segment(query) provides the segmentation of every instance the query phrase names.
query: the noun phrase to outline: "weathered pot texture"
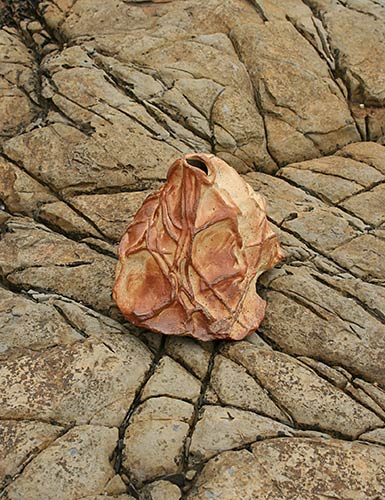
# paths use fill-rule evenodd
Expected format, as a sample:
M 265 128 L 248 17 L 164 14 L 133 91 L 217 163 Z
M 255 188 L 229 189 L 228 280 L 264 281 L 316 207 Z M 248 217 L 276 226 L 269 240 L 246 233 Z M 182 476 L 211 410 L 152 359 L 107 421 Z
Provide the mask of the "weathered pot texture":
M 173 163 L 168 172 L 167 180 L 160 190 L 147 197 L 121 240 L 119 248 L 119 260 L 113 294 L 114 299 L 125 317 L 134 324 L 151 330 L 169 335 L 191 336 L 201 340 L 227 339 L 240 340 L 257 329 L 264 317 L 266 304 L 256 291 L 256 282 L 261 273 L 275 266 L 284 256 L 276 235 L 271 228 L 266 217 L 266 203 L 262 195 L 255 192 L 227 163 L 211 154 L 188 154 Z

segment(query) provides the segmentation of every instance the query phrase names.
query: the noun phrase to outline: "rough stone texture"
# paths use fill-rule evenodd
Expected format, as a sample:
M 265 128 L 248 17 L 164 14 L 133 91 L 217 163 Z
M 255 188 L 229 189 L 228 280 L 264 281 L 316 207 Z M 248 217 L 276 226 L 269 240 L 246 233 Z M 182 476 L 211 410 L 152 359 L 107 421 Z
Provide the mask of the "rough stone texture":
M 360 439 L 366 441 L 383 445 L 385 445 L 385 428 L 380 428 L 382 429 L 376 429 L 363 434 L 360 437 Z
M 37 62 L 26 46 L 20 33 L 13 27 L 4 27 L 0 32 L 1 67 L 0 72 L 1 85 L 0 94 L 0 137 L 4 138 L 18 132 L 35 119 L 39 113 L 38 98 L 36 91 L 36 81 L 34 77 L 34 72 L 36 69 Z
M 172 500 L 181 500 L 181 492 L 177 485 L 170 483 L 171 482 L 160 480 L 162 481 L 156 481 L 152 483 L 143 489 L 143 498 L 146 500 L 165 500 L 163 499 Z
M 76 498 L 104 492 L 106 483 L 115 475 L 109 460 L 116 444 L 118 429 L 95 426 L 80 426 L 70 430 L 45 449 L 26 466 L 22 474 L 11 483 L 6 492 L 6 498 L 18 500 L 37 498 L 56 499 L 58 492 L 64 498 Z
M 0 423 L 0 484 L 4 485 L 8 479 L 14 476 L 34 455 L 45 448 L 63 432 L 63 428 L 43 422 L 33 421 L 2 420 Z
M 115 263 L 112 258 L 90 249 L 87 245 L 78 243 L 41 225 L 33 223 L 31 219 L 14 218 L 7 222 L 4 228 L 5 233 L 0 242 L 0 273 L 11 284 L 29 288 L 35 288 L 49 290 L 86 303 L 100 310 L 107 310 L 112 308 L 111 289 L 115 267 Z
M 82 496 L 82 500 L 135 500 L 135 498 L 130 495 L 122 494 L 124 495 L 112 495 L 114 496 L 104 494 L 102 495 L 94 495 L 83 497 Z
M 152 191 L 148 190 L 123 193 L 119 193 L 88 195 L 81 195 L 73 197 L 71 201 L 75 207 L 95 224 L 101 233 L 111 240 L 115 241 L 119 241 L 122 235 L 138 210 L 146 197 L 150 195 Z
M 194 403 L 199 397 L 201 389 L 201 384 L 193 375 L 186 370 L 178 363 L 174 361 L 169 356 L 164 356 L 159 362 L 154 373 L 147 383 L 142 393 L 142 398 L 145 399 L 151 397 L 164 395 L 182 399 L 186 399 Z
M 287 411 L 298 424 L 307 427 L 311 427 L 355 438 L 368 427 L 381 427 L 382 421 L 376 415 L 359 404 L 329 382 L 320 377 L 310 369 L 288 355 L 274 351 L 260 349 L 247 343 L 243 342 L 225 348 L 224 352 L 232 359 L 246 367 Z M 332 410 L 337 406 L 338 412 Z
M 22 349 L 36 351 L 60 344 L 70 344 L 82 339 L 82 336 L 75 330 L 63 319 L 55 308 L 38 302 L 27 296 L 14 293 L 4 288 L 0 288 L 0 327 L 1 331 L 0 344 L 0 358 L 6 359 L 14 353 L 19 353 Z
M 178 472 L 181 465 L 184 444 L 193 418 L 193 406 L 185 402 L 165 397 L 159 397 L 150 399 L 141 404 L 135 412 L 126 431 L 123 463 L 128 470 L 133 479 L 139 482 L 146 481 Z
M 289 427 L 253 413 L 228 407 L 207 406 L 202 408 L 202 414 L 196 425 L 192 439 L 190 449 L 190 463 L 193 465 L 205 461 L 215 455 L 226 450 L 245 445 L 256 441 L 256 440 L 279 436 L 289 436 L 294 435 Z
M 200 343 L 190 338 L 169 337 L 166 341 L 166 352 L 177 361 L 188 368 L 195 375 L 201 379 L 205 377 L 208 371 L 210 359 L 210 353 L 213 347 L 208 343 Z
M 263 415 L 285 422 L 289 421 L 288 416 L 274 403 L 265 390 L 252 376 L 248 374 L 245 368 L 225 357 L 218 354 L 215 358 L 210 380 L 210 386 L 223 404 L 239 407 L 247 410 L 251 410 Z
M 384 253 L 385 117 L 383 76 L 385 9 L 380 0 L 224 0 L 135 1 L 111 0 L 43 0 L 34 2 L 0 2 L 0 489 L 2 499 L 35 500 L 169 499 L 322 500 L 332 498 L 361 500 L 385 498 L 385 322 Z M 240 344 L 202 343 L 188 338 L 166 338 L 129 326 L 111 300 L 118 241 L 145 197 L 163 184 L 170 163 L 192 152 L 214 153 L 230 164 L 268 200 L 268 217 L 287 255 L 280 267 L 262 276 L 257 292 L 268 301 L 266 317 L 259 331 Z
M 247 500 L 262 499 L 295 498 L 299 500 L 330 498 L 355 498 L 359 500 L 365 500 L 369 498 L 380 498 L 383 494 L 384 470 L 383 465 L 385 450 L 377 445 L 372 447 L 359 443 L 342 442 L 335 440 L 320 441 L 315 439 L 283 438 L 254 444 L 251 451 L 227 452 L 211 460 L 204 468 L 194 488 L 187 498 L 194 499 L 218 498 L 225 500 L 229 500 L 235 497 L 241 497 Z
M 4 418 L 33 419 L 45 419 L 65 424 L 80 423 L 91 423 L 120 425 L 126 413 L 126 409 L 133 401 L 136 389 L 143 379 L 149 367 L 151 358 L 144 348 L 137 343 L 136 339 L 132 338 L 124 345 L 126 350 L 120 349 L 115 352 L 115 343 L 109 339 L 102 341 L 89 340 L 69 346 L 57 346 L 42 353 L 20 356 L 13 360 L 3 363 L 0 369 L 1 405 L 0 416 Z

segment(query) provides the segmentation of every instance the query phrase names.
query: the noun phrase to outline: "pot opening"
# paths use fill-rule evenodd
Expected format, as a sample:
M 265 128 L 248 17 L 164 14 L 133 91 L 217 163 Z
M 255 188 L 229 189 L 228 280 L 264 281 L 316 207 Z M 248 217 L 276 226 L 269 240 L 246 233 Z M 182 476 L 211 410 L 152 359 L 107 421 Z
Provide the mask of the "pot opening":
M 199 169 L 203 171 L 206 175 L 208 174 L 208 170 L 206 165 L 203 161 L 198 158 L 190 158 L 186 159 L 186 161 L 189 165 Z

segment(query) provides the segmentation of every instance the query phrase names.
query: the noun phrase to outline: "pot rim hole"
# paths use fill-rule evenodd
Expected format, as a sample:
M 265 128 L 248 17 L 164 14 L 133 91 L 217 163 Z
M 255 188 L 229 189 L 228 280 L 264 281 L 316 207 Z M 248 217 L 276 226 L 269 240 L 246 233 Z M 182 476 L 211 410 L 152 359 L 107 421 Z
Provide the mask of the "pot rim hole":
M 202 171 L 207 175 L 208 175 L 208 169 L 206 164 L 202 159 L 198 158 L 186 158 L 185 160 L 187 164 Z

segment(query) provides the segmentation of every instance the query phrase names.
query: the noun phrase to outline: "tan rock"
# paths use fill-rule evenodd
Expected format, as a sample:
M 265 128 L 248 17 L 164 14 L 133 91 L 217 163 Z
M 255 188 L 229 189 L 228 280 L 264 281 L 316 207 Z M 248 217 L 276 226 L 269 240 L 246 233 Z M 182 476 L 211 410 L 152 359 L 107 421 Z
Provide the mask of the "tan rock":
M 137 347 L 141 346 L 144 352 L 148 352 L 144 346 L 131 335 L 121 335 L 129 332 L 117 321 L 82 304 L 70 299 L 57 294 L 41 292 L 32 292 L 31 290 L 30 294 L 36 300 L 42 303 L 55 306 L 73 327 L 82 332 L 85 337 L 90 337 L 104 341 L 108 340 L 113 342 L 115 351 L 119 348 L 122 352 L 127 351 L 127 346 L 131 343 L 136 343 Z
M 132 173 L 124 169 L 118 169 L 114 157 L 107 153 L 97 141 L 85 135 L 74 127 L 60 123 L 56 123 L 10 139 L 4 146 L 5 153 L 16 162 L 20 162 L 31 175 L 38 178 L 41 183 L 50 185 L 65 195 L 80 192 L 84 192 L 123 185 L 128 186 L 134 186 L 134 181 Z M 28 154 L 31 150 L 35 151 L 33 155 Z M 65 171 L 62 170 L 65 164 Z
M 177 485 L 163 480 L 159 480 L 161 481 L 156 481 L 150 484 L 143 489 L 144 497 L 145 500 L 165 500 L 163 499 L 172 500 L 181 500 L 181 492 Z
M 165 397 L 159 397 L 146 400 L 135 411 L 125 433 L 123 464 L 127 469 L 134 480 L 139 483 L 151 480 L 161 476 L 178 472 L 181 462 L 185 442 L 193 416 L 193 406 L 185 402 Z
M 382 465 L 385 458 L 385 453 L 382 447 L 336 440 L 289 438 L 282 438 L 258 443 L 252 446 L 253 453 L 243 450 L 235 452 L 226 452 L 208 462 L 205 466 L 196 484 L 187 496 L 188 500 L 204 500 L 208 498 L 226 500 L 237 498 L 266 500 L 271 499 L 295 498 L 299 500 L 319 499 L 327 497 L 352 498 L 360 500 L 383 495 L 385 478 Z
M 116 474 L 107 484 L 105 487 L 105 492 L 109 494 L 110 495 L 118 495 L 122 493 L 126 493 L 127 487 L 120 475 Z
M 11 215 L 5 212 L 1 209 L 0 212 L 0 226 L 1 228 L 5 227 L 6 222 L 11 218 Z
M 19 36 L 15 28 L 0 29 L 1 64 L 0 73 L 1 82 L 0 95 L 0 133 L 3 137 L 17 132 L 18 128 L 27 125 L 39 111 L 35 90 L 35 84 L 34 71 L 36 68 L 36 62 Z
M 4 358 L 28 349 L 35 350 L 39 350 L 60 344 L 70 344 L 82 339 L 82 336 L 67 324 L 60 315 L 53 307 L 43 304 L 38 304 L 31 299 L 2 288 L 0 288 L 0 329 L 1 333 L 0 342 L 0 358 Z
M 119 337 L 116 343 L 107 337 L 104 342 L 90 339 L 84 342 L 71 345 L 54 347 L 45 351 L 19 357 L 15 360 L 2 363 L 0 370 L 0 414 L 1 418 L 34 419 L 42 419 L 67 424 L 76 424 L 92 423 L 96 425 L 120 425 L 150 365 L 151 356 L 136 338 L 125 339 L 125 352 L 119 345 Z
M 385 383 L 385 368 L 383 362 L 385 350 L 384 326 L 381 321 L 366 310 L 350 296 L 346 296 L 338 290 L 338 285 L 334 277 L 329 285 L 324 279 L 325 273 L 306 270 L 304 266 L 300 269 L 289 265 L 276 279 L 266 284 L 269 288 L 267 295 L 270 303 L 264 325 L 266 335 L 288 353 L 312 357 L 329 365 L 341 366 L 374 382 Z M 353 293 L 357 286 L 351 283 L 351 287 L 345 290 Z M 381 298 L 377 296 L 378 304 L 381 308 Z M 348 284 L 348 279 L 344 277 L 341 281 Z M 378 294 L 375 288 L 371 293 Z M 359 356 L 354 355 L 359 352 Z
M 267 342 L 262 339 L 260 335 L 256 332 L 254 332 L 254 333 L 249 336 L 248 336 L 246 340 L 252 344 L 261 348 L 267 349 L 271 349 L 271 347 Z
M 95 426 L 79 426 L 70 430 L 43 451 L 27 465 L 21 476 L 14 480 L 6 490 L 7 497 L 11 500 L 34 500 L 38 498 L 43 498 L 49 500 L 56 500 L 60 490 L 60 497 L 64 500 L 85 497 L 104 493 L 105 484 L 115 475 L 109 459 L 116 445 L 118 437 L 118 429 Z
M 98 229 L 106 236 L 115 241 L 119 241 L 146 197 L 153 192 L 149 190 L 135 192 L 92 195 L 85 195 L 77 196 L 71 199 L 71 203 L 97 225 Z
M 328 43 L 335 56 L 336 69 L 341 76 L 348 89 L 353 113 L 357 123 L 365 140 L 384 139 L 384 112 L 383 108 L 385 96 L 381 79 L 377 69 L 384 56 L 385 52 L 381 42 L 385 32 L 382 9 L 379 4 L 357 0 L 351 0 L 345 3 L 329 2 L 312 2 L 327 32 Z M 355 29 L 359 23 L 361 30 Z
M 378 384 L 371 384 L 363 380 L 355 379 L 354 381 L 355 385 L 359 387 L 363 390 L 385 411 L 385 390 L 378 386 Z
M 361 440 L 370 442 L 382 445 L 385 445 L 385 428 L 380 428 L 382 429 L 376 429 L 365 433 L 359 436 L 360 441 Z
M 385 108 L 383 77 L 385 11 L 380 0 L 195 0 L 171 1 L 79 0 L 0 2 L 0 431 L 0 474 L 6 474 L 0 497 L 24 500 L 130 500 L 134 497 L 169 499 L 236 500 L 322 500 L 329 498 L 364 500 L 384 499 L 385 337 L 385 294 L 383 264 L 384 242 Z M 260 276 L 257 291 L 268 304 L 264 323 L 242 343 L 200 342 L 188 337 L 163 337 L 127 323 L 110 298 L 118 241 L 146 195 L 164 184 L 169 164 L 182 156 L 196 152 L 212 153 L 226 162 L 267 199 L 269 221 L 287 255 L 281 266 Z M 127 456 L 117 426 L 130 447 Z
M 363 281 L 359 278 L 345 272 L 338 275 L 325 275 L 323 276 L 325 284 L 349 295 L 351 298 L 356 299 L 371 311 L 374 311 L 374 318 L 378 312 L 382 310 L 385 305 L 385 292 L 384 288 L 374 283 L 370 283 Z
M 191 17 L 172 3 L 124 6 L 127 22 L 119 36 L 114 32 L 120 24 L 122 6 L 116 5 L 110 7 L 110 21 L 106 22 L 105 8 L 103 4 L 88 6 L 86 13 L 93 12 L 94 24 L 84 18 L 84 4 L 76 5 L 60 27 L 66 39 L 93 35 L 96 39 L 86 44 L 96 50 L 95 60 L 111 75 L 132 90 L 137 100 L 154 102 L 153 113 L 157 113 L 170 131 L 186 142 L 188 128 L 207 141 L 208 127 L 212 124 L 211 137 L 214 141 L 216 154 L 235 165 L 240 172 L 252 169 L 254 162 L 269 172 L 275 169 L 275 162 L 268 153 L 267 149 L 279 158 L 290 156 L 296 161 L 319 155 L 319 151 L 335 149 L 338 145 L 359 139 L 343 93 L 330 76 L 326 61 L 333 63 L 326 39 L 320 39 L 319 32 L 325 32 L 322 26 L 315 28 L 309 7 L 294 1 L 288 7 L 273 8 L 272 2 L 264 3 L 262 19 L 259 10 L 250 5 L 239 6 L 238 2 L 230 1 L 225 4 L 213 0 L 203 8 L 198 4 L 191 3 Z M 293 87 L 274 82 L 274 68 L 279 61 L 283 81 L 296 79 L 297 84 Z M 252 57 L 256 50 L 267 55 L 257 61 Z M 201 146 L 195 141 L 194 151 L 207 151 Z M 256 104 L 249 74 L 257 92 Z M 132 33 L 133 29 L 141 31 L 140 40 Z M 291 22 L 294 16 L 298 21 L 298 30 Z M 168 50 L 164 50 L 165 40 L 172 43 Z M 275 19 L 272 23 L 264 25 L 264 19 Z M 51 22 L 51 14 L 47 11 L 47 22 Z M 285 64 L 289 53 L 291 64 Z M 268 138 L 263 128 L 267 124 Z M 264 125 L 260 112 L 265 115 Z M 315 48 L 308 41 L 310 36 Z
M 207 372 L 210 359 L 210 351 L 211 345 L 207 343 L 200 343 L 190 338 L 180 338 L 172 336 L 166 339 L 166 352 L 177 361 L 193 372 L 198 378 L 203 379 Z
M 311 195 L 306 192 L 306 180 L 304 189 L 297 188 L 278 178 L 258 173 L 252 173 L 245 176 L 253 188 L 264 193 L 269 207 L 268 215 L 272 218 L 273 222 L 291 233 L 313 249 L 321 253 L 327 253 L 338 245 L 348 241 L 353 237 L 367 230 L 366 224 L 358 218 L 351 216 Z
M 192 436 L 189 460 L 190 465 L 194 465 L 210 458 L 224 451 L 243 446 L 261 439 L 266 439 L 278 436 L 293 436 L 293 430 L 289 427 L 270 419 L 251 412 L 241 410 L 229 407 L 209 406 L 203 406 L 200 418 L 197 423 Z
M 385 50 L 381 41 L 385 32 L 384 27 L 377 15 L 370 12 L 370 6 L 364 3 L 358 10 L 340 4 L 335 4 L 325 12 L 324 18 L 332 47 L 337 47 L 340 52 L 338 60 L 339 68 L 343 73 L 345 80 L 350 91 L 351 99 L 356 102 L 379 106 L 383 105 L 385 101 L 385 96 L 381 78 L 376 69 L 385 56 Z M 361 24 L 361 29 L 356 31 L 357 22 Z M 349 37 L 345 36 L 349 32 Z
M 226 346 L 224 351 L 229 357 L 245 366 L 251 374 L 255 374 L 259 381 L 274 397 L 298 424 L 319 429 L 328 432 L 335 432 L 355 438 L 365 430 L 382 425 L 382 421 L 376 414 L 362 406 L 343 392 L 315 374 L 312 370 L 288 355 L 274 351 L 258 349 L 246 342 L 242 342 Z M 334 411 L 338 405 L 338 412 Z
M 246 500 L 253 500 L 256 498 L 263 500 L 270 498 L 279 499 L 278 492 L 272 481 L 263 469 L 258 467 L 258 459 L 251 452 L 244 450 L 235 452 L 231 451 L 225 452 L 210 460 L 204 467 L 196 483 L 187 496 L 188 500 L 205 500 L 209 498 L 225 500 L 232 500 L 235 498 L 242 498 Z
M 353 384 L 347 384 L 346 389 L 346 393 L 352 396 L 356 401 L 360 403 L 364 406 L 369 409 L 374 413 L 378 415 L 382 420 L 385 420 L 385 412 L 382 408 L 369 394 L 359 387 L 356 386 L 353 381 Z
M 115 260 L 92 250 L 87 246 L 73 241 L 40 225 L 35 224 L 29 219 L 15 219 L 7 222 L 8 232 L 0 243 L 0 267 L 2 275 L 7 277 L 9 281 L 27 288 L 44 288 L 87 303 L 101 310 L 106 310 L 112 306 L 110 294 L 115 264 Z
M 192 481 L 196 475 L 196 471 L 193 469 L 191 469 L 186 472 L 185 476 L 188 481 Z
M 269 117 L 266 121 L 267 133 L 271 145 L 274 150 L 273 156 L 280 165 L 319 156 L 319 152 L 325 153 L 335 150 L 337 146 L 358 140 L 359 136 L 342 93 L 335 82 L 331 80 L 326 62 L 317 57 L 314 49 L 287 20 L 263 23 L 260 19 L 259 22 L 240 22 L 234 29 L 233 35 L 239 50 L 249 69 L 250 76 L 264 112 Z M 255 53 L 271 54 L 271 56 L 255 58 Z M 285 85 L 287 81 L 293 82 L 290 86 Z M 301 69 L 306 64 L 306 73 Z M 277 59 L 276 54 L 282 54 Z
M 167 37 L 174 40 L 172 50 L 162 51 L 162 43 L 154 43 L 154 37 L 143 38 L 143 46 L 148 42 L 152 50 L 144 51 L 134 49 L 128 53 L 122 40 L 117 41 L 121 53 L 120 62 L 113 58 L 101 58 L 97 53 L 96 60 L 103 60 L 103 67 L 111 74 L 121 79 L 132 88 L 135 97 L 141 101 L 150 101 L 146 106 L 161 121 L 167 125 L 167 130 L 178 139 L 176 146 L 186 153 L 192 150 L 206 152 L 211 151 L 210 142 L 214 143 L 217 156 L 232 164 L 240 172 L 247 172 L 256 164 L 269 171 L 276 169 L 274 161 L 267 152 L 263 121 L 256 105 L 247 70 L 240 60 L 219 17 L 215 16 L 220 25 L 215 33 L 210 26 L 209 32 L 190 38 L 175 32 L 175 22 L 172 30 L 166 27 L 155 26 L 154 35 L 159 30 L 164 37 L 164 29 L 168 29 Z M 185 19 L 180 19 L 179 27 L 185 25 L 186 30 L 191 30 L 191 20 L 196 26 L 197 30 L 202 31 L 202 23 L 207 24 L 207 17 L 202 19 L 201 10 L 195 5 L 191 5 L 195 12 L 187 24 Z M 166 9 L 170 20 L 180 16 L 173 5 L 162 7 L 162 15 L 166 17 Z M 229 3 L 221 18 L 231 16 L 231 12 L 240 14 L 237 4 Z M 135 40 L 126 40 L 126 44 L 136 45 Z M 246 14 L 257 17 L 251 8 Z M 184 143 L 190 146 L 189 150 L 181 149 Z M 151 68 L 151 72 L 143 72 L 142 67 Z M 158 75 L 156 79 L 149 79 L 150 74 Z M 215 4 L 209 8 L 215 10 Z M 132 81 L 134 73 L 136 81 Z M 147 15 L 147 21 L 152 16 Z
M 81 241 L 86 244 L 93 249 L 100 253 L 110 255 L 108 256 L 114 257 L 117 255 L 118 249 L 118 244 L 114 244 L 102 239 L 91 237 L 84 237 Z
M 261 173 L 257 173 L 253 172 L 245 176 L 245 180 L 252 186 L 254 190 L 259 191 L 263 194 L 267 201 L 268 211 L 268 215 L 276 225 L 281 225 L 287 218 L 303 212 L 310 212 L 316 208 L 325 208 L 320 200 L 300 189 L 289 184 L 282 179 Z
M 72 236 L 79 237 L 79 236 L 88 237 L 93 236 L 97 238 L 101 236 L 100 232 L 91 225 L 87 220 L 74 210 L 71 206 L 66 203 L 61 201 L 56 201 L 58 202 L 48 203 L 36 211 L 36 213 L 40 220 L 50 227 L 56 227 L 60 230 Z
M 128 320 L 137 325 L 169 335 L 189 335 L 203 340 L 222 339 L 241 339 L 255 330 L 262 321 L 266 304 L 255 292 L 256 281 L 259 275 L 279 262 L 284 256 L 275 234 L 267 223 L 264 198 L 254 192 L 227 163 L 211 155 L 197 154 L 187 156 L 175 162 L 170 168 L 167 182 L 160 191 L 147 198 L 122 239 L 119 249 L 119 261 L 113 293 L 117 305 Z
M 385 176 L 385 166 L 384 162 L 385 158 L 385 151 L 383 146 L 377 143 L 373 142 L 357 142 L 359 143 L 350 144 L 346 146 L 336 153 L 336 155 L 340 155 L 349 158 L 351 158 L 364 164 L 369 165 L 376 169 L 379 172 Z M 362 166 L 365 168 L 365 165 Z
M 378 282 L 384 279 L 385 275 L 385 270 L 383 257 L 385 250 L 385 241 L 381 238 L 376 238 L 376 233 L 371 234 L 366 234 L 353 239 L 345 244 L 335 249 L 332 253 L 333 258 L 344 267 L 350 270 L 354 276 L 358 276 L 368 281 Z
M 135 500 L 134 497 L 125 494 L 119 495 L 110 496 L 110 495 L 103 494 L 101 495 L 93 495 L 84 497 L 83 496 L 81 500 Z
M 55 196 L 45 187 L 40 184 L 30 176 L 18 167 L 10 162 L 8 162 L 1 158 L 0 161 L 0 195 L 8 210 L 14 213 L 26 214 L 31 216 L 36 209 L 41 205 L 47 202 L 51 202 L 56 201 Z
M 379 184 L 372 189 L 355 195 L 351 197 L 340 205 L 341 206 L 362 219 L 369 224 L 377 226 L 384 222 L 385 222 L 385 209 L 383 201 L 385 198 L 385 184 Z
M 0 484 L 5 480 L 12 477 L 22 468 L 23 464 L 27 462 L 43 449 L 44 449 L 65 430 L 61 427 L 41 422 L 36 422 L 9 420 L 2 420 L 0 423 Z
M 265 390 L 247 373 L 245 368 L 218 354 L 215 359 L 210 381 L 211 386 L 223 404 L 240 407 L 245 410 L 250 410 L 275 419 L 285 422 L 289 422 L 288 416 L 271 400 Z
M 90 54 L 79 48 L 75 52 L 71 47 L 44 59 L 44 68 L 51 77 L 44 81 L 44 97 L 51 99 L 58 108 L 75 123 L 80 123 L 82 128 L 91 131 L 91 140 L 82 139 L 80 148 L 85 155 L 92 148 L 98 161 L 96 165 L 89 162 L 89 156 L 85 160 L 90 166 L 90 173 L 95 181 L 95 174 L 104 170 L 104 161 L 107 150 L 112 153 L 106 167 L 111 173 L 110 180 L 119 178 L 123 181 L 114 185 L 116 186 L 133 184 L 140 185 L 139 179 L 157 179 L 165 177 L 167 167 L 181 150 L 181 143 L 176 138 L 179 134 L 172 134 L 162 126 L 163 120 L 157 118 L 141 103 L 118 88 L 110 75 L 109 67 L 92 64 Z M 196 140 L 193 133 L 189 132 L 196 148 L 208 151 L 209 145 Z M 64 144 L 71 156 L 74 144 Z M 146 151 L 140 146 L 146 136 Z M 68 59 L 72 60 L 72 64 L 68 64 Z M 103 182 L 99 175 L 99 180 L 103 186 Z
M 284 222 L 283 226 L 291 231 L 301 239 L 305 239 L 311 246 L 322 252 L 332 250 L 351 240 L 354 236 L 358 236 L 360 226 L 355 226 L 355 220 L 348 215 L 342 218 L 339 210 L 332 208 L 316 208 L 308 212 L 302 212 L 297 215 L 298 216 Z
M 383 175 L 371 166 L 361 163 L 349 158 L 342 158 L 339 156 L 330 156 L 295 164 L 289 165 L 281 169 L 278 174 L 279 176 L 292 181 L 301 187 L 305 188 L 314 192 L 323 199 L 335 204 L 340 202 L 365 188 L 370 188 L 373 183 L 383 180 Z
M 216 393 L 213 388 L 209 385 L 206 389 L 205 393 L 204 394 L 204 403 L 209 404 L 220 404 L 220 401 Z
M 194 403 L 200 395 L 201 389 L 201 384 L 196 378 L 170 357 L 164 356 L 160 361 L 154 373 L 147 383 L 142 393 L 142 400 L 152 397 L 161 395 L 183 399 L 186 399 Z
M 304 356 L 298 357 L 298 359 L 309 366 L 322 377 L 328 380 L 336 386 L 344 390 L 349 384 L 349 378 L 344 374 L 340 371 L 329 366 L 319 361 Z

